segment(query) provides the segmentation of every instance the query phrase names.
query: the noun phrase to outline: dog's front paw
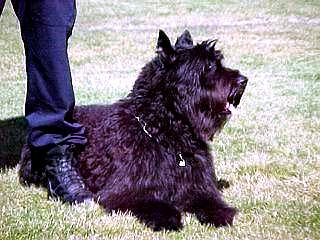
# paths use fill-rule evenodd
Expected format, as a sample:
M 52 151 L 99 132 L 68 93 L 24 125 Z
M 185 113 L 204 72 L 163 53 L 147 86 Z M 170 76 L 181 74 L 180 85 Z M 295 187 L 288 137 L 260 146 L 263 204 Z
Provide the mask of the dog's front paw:
M 207 212 L 203 213 L 197 213 L 197 217 L 202 224 L 206 224 L 213 225 L 216 227 L 228 226 L 228 225 L 232 226 L 234 218 L 238 211 L 236 208 L 226 206 L 226 207 L 221 208 L 214 211 L 210 213 Z
M 227 226 L 228 225 L 232 226 L 234 218 L 238 211 L 236 208 L 230 207 L 224 207 L 226 208 L 218 209 L 213 216 L 213 223 L 215 227 Z
M 147 226 L 151 228 L 155 231 L 167 230 L 170 231 L 177 231 L 183 227 L 181 220 L 181 213 L 174 207 L 164 202 L 152 200 L 151 201 L 143 202 L 139 203 L 133 211 L 133 212 L 138 218 L 141 221 Z
M 146 220 L 146 225 L 151 228 L 155 231 L 167 230 L 170 231 L 177 231 L 181 229 L 182 229 L 183 226 L 181 222 L 181 218 L 180 213 L 168 214 L 164 213 L 166 214 L 159 213 L 159 215 L 154 218 L 150 219 L 147 222 Z

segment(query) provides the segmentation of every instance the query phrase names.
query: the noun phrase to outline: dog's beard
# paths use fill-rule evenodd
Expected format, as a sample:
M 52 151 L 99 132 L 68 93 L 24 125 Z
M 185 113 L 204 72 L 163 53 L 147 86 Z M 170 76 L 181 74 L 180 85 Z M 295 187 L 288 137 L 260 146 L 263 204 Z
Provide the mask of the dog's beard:
M 217 114 L 213 113 L 213 117 L 212 117 L 214 124 L 213 130 L 211 135 L 210 135 L 208 139 L 212 141 L 213 137 L 219 134 L 228 122 L 230 120 L 231 116 L 235 114 L 236 112 L 236 108 L 239 104 L 245 89 L 245 85 L 240 87 L 232 89 L 228 97 L 223 111 Z
M 220 134 L 223 129 L 227 124 L 231 118 L 236 112 L 236 107 L 231 104 L 228 101 L 225 105 L 223 112 L 224 113 L 217 114 L 213 113 L 212 116 L 211 120 L 213 124 L 212 127 L 212 131 L 208 135 L 207 139 L 211 141 L 212 141 L 215 136 Z
M 226 125 L 229 121 L 232 115 L 233 114 L 229 114 L 227 115 L 222 117 L 218 116 L 215 117 L 214 121 L 214 125 L 212 133 L 208 137 L 208 138 L 211 142 L 215 136 L 221 133 L 221 132 Z
M 196 122 L 196 127 L 200 133 L 200 134 L 204 139 L 208 141 L 208 140 L 212 141 L 214 137 L 215 136 L 220 133 L 231 117 L 231 110 L 230 113 L 226 114 L 215 114 L 217 113 L 208 116 L 208 114 L 200 113 L 198 113 L 198 116 Z

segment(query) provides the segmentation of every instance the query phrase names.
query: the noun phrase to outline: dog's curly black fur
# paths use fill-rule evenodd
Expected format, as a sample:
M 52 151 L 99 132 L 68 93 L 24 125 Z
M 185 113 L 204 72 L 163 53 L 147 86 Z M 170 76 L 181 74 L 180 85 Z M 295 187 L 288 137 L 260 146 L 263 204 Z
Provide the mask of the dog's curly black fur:
M 223 57 L 220 51 L 215 50 L 215 40 L 194 45 L 189 32 L 185 31 L 177 40 L 176 44 L 172 46 L 166 34 L 160 30 L 157 48 L 157 56 L 143 68 L 130 93 L 127 97 L 111 105 L 101 106 L 84 106 L 75 108 L 74 119 L 86 126 L 88 143 L 83 151 L 79 152 L 77 166 L 88 187 L 95 195 L 98 202 L 107 210 L 130 211 L 148 226 L 156 230 L 177 230 L 182 227 L 181 212 L 194 213 L 201 223 L 217 226 L 231 225 L 237 209 L 227 205 L 223 200 L 214 171 L 213 161 L 207 142 L 212 139 L 215 133 L 221 129 L 230 116 L 229 103 L 237 107 L 248 80 L 237 71 L 226 68 L 221 62 Z M 30 170 L 30 153 L 28 147 L 24 147 L 20 166 L 20 182 L 45 184 L 44 176 L 32 177 Z

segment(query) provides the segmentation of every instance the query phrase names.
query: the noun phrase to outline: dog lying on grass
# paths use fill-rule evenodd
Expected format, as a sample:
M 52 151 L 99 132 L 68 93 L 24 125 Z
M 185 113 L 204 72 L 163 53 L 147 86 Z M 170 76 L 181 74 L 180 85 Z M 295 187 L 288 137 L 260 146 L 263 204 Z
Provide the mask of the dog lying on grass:
M 95 195 L 95 200 L 108 211 L 116 210 L 132 212 L 140 221 L 155 230 L 177 230 L 182 228 L 181 216 L 183 212 L 193 213 L 201 223 L 218 227 L 232 224 L 237 210 L 224 202 L 215 173 L 212 156 L 209 151 L 208 141 L 212 139 L 217 131 L 221 130 L 231 115 L 230 106 L 237 107 L 247 84 L 247 78 L 235 70 L 227 68 L 221 62 L 223 56 L 221 52 L 215 49 L 216 40 L 207 41 L 194 45 L 190 33 L 186 30 L 177 40 L 174 47 L 164 32 L 160 30 L 157 45 L 156 57 L 144 66 L 129 95 L 115 103 L 110 105 L 85 106 L 75 107 L 74 118 L 86 127 L 88 143 L 83 150 L 78 152 L 76 165 L 87 186 Z M 34 176 L 31 172 L 30 152 L 27 146 L 23 148 L 19 173 L 21 182 L 28 185 L 33 184 L 46 186 L 45 175 Z

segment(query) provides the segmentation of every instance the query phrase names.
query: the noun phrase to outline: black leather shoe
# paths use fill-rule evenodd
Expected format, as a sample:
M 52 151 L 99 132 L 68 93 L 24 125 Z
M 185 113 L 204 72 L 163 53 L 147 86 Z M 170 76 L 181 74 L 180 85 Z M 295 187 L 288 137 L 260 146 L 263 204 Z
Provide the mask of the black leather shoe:
M 74 166 L 74 158 L 73 153 L 74 145 L 58 145 L 51 149 L 47 152 L 45 158 L 46 164 L 45 169 L 47 180 L 47 184 L 48 194 L 50 197 L 57 198 L 64 202 L 75 203 L 79 203 L 93 199 L 93 195 L 85 186 L 84 182 L 82 178 L 79 174 Z

